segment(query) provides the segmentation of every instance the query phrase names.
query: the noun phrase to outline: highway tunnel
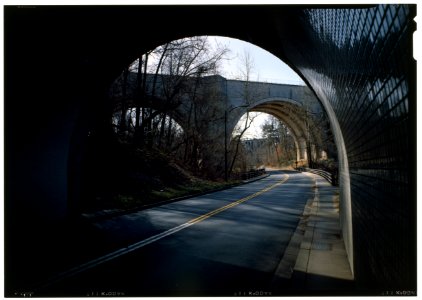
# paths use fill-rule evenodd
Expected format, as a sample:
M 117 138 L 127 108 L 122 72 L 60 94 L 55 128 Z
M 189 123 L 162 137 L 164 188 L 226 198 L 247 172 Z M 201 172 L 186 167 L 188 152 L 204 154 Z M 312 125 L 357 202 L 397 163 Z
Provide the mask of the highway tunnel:
M 384 290 L 416 290 L 416 145 L 416 64 L 413 58 L 412 38 L 415 27 L 416 5 L 392 5 L 342 6 L 231 5 L 195 6 L 9 6 L 4 7 L 5 95 L 5 272 L 20 273 L 17 262 L 25 253 L 21 249 L 34 241 L 34 235 L 47 237 L 54 232 L 55 225 L 66 220 L 76 213 L 80 194 L 79 180 L 82 175 L 85 146 L 92 138 L 100 145 L 109 133 L 105 129 L 110 121 L 112 106 L 108 97 L 108 90 L 113 81 L 138 55 L 169 41 L 189 36 L 214 35 L 233 37 L 255 44 L 277 56 L 298 73 L 314 92 L 328 115 L 335 138 L 340 166 L 341 214 L 344 240 L 356 281 L 361 291 Z

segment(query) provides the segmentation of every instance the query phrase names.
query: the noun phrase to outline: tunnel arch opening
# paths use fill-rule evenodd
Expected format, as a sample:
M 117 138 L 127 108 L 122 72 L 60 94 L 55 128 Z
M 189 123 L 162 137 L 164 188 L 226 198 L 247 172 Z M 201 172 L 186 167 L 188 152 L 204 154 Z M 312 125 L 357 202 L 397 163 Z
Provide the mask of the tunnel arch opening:
M 342 232 L 344 237 L 350 265 L 353 273 L 353 262 L 352 219 L 351 203 L 350 180 L 350 175 L 348 167 L 348 162 L 346 149 L 342 132 L 338 122 L 337 117 L 328 99 L 324 98 L 323 93 L 318 93 L 317 101 L 322 105 L 324 113 L 328 120 L 328 126 L 332 133 L 332 137 L 335 146 L 330 151 L 338 162 L 338 166 L 340 197 Z M 268 52 L 277 57 L 282 61 L 287 62 L 289 67 L 304 80 L 307 86 L 311 88 L 312 94 L 317 95 L 314 90 L 316 85 L 310 85 L 308 81 L 308 76 L 304 76 L 299 69 L 282 55 L 268 49 Z M 245 41 L 262 48 L 266 50 L 266 46 L 258 41 L 251 40 L 242 36 L 224 34 L 224 36 Z M 256 109 L 264 109 L 270 111 L 273 109 L 264 105 Z M 309 154 L 312 153 L 311 145 L 305 142 Z M 286 123 L 287 118 L 282 116 L 278 110 L 272 112 L 278 114 L 283 118 Z M 169 41 L 183 38 L 183 34 L 172 39 L 168 39 Z M 297 142 L 299 147 L 304 144 L 303 139 Z M 232 133 L 233 124 L 229 127 L 228 131 Z M 223 168 L 215 164 L 214 164 L 213 168 Z M 227 173 L 227 159 L 224 168 Z M 320 149 L 316 149 L 316 153 L 324 151 Z M 227 152 L 227 146 L 225 146 L 225 152 Z M 317 133 L 311 136 L 316 137 Z M 290 124 L 291 127 L 297 125 Z M 313 158 L 310 155 L 308 159 Z M 266 104 L 269 106 L 272 104 Z
M 352 223 L 351 214 L 350 179 L 347 164 L 347 156 L 342 134 L 341 130 L 338 124 L 337 118 L 328 100 L 316 97 L 322 105 L 324 112 L 328 117 L 329 122 L 329 126 L 333 133 L 336 151 L 338 155 L 340 180 L 341 200 L 341 209 L 343 233 L 345 237 L 346 246 L 351 267 L 353 269 Z M 274 107 L 269 107 L 274 104 L 266 104 L 262 103 L 260 106 L 256 106 L 255 110 L 265 110 L 277 115 L 292 128 L 297 127 L 303 127 L 303 123 L 291 123 L 291 117 L 284 116 L 282 111 L 277 110 L 277 105 Z M 206 169 L 211 168 L 215 169 L 222 168 L 221 163 L 223 157 L 220 158 L 220 163 L 216 163 L 209 165 L 205 164 L 212 155 L 206 152 L 195 159 L 198 168 Z M 266 48 L 265 44 L 262 44 L 257 41 L 251 41 L 247 38 L 236 35 L 225 35 L 227 36 L 249 42 L 259 47 Z M 220 76 L 212 74 L 209 76 L 203 76 L 203 78 L 211 78 L 212 84 L 222 84 L 223 81 Z M 287 60 L 288 64 L 307 84 L 309 86 L 307 79 L 291 62 Z M 123 70 L 128 70 L 128 66 L 132 65 L 138 55 L 127 55 L 132 58 L 132 63 L 123 64 Z M 237 117 L 228 116 L 228 131 L 231 132 L 230 126 L 234 126 L 232 121 Z M 311 145 L 303 142 L 303 139 L 297 138 L 297 145 L 299 149 L 305 143 L 307 148 Z M 269 51 L 282 61 L 286 61 L 285 57 L 273 51 Z M 222 94 L 214 96 L 216 101 L 221 101 Z M 314 91 L 315 86 L 311 86 L 311 94 L 316 95 Z M 186 124 L 186 121 L 181 121 L 179 124 L 184 128 L 187 128 L 181 124 Z M 182 34 L 176 37 L 180 39 L 187 35 Z M 131 53 L 139 52 L 142 47 L 138 47 L 136 52 Z M 176 41 L 173 36 L 169 41 Z M 225 110 L 234 108 L 226 106 Z M 153 50 L 143 50 L 147 53 Z M 219 148 L 225 148 L 220 143 Z M 307 152 L 312 153 L 311 147 Z M 241 110 L 233 114 L 238 115 Z M 303 132 L 299 128 L 296 132 Z M 315 140 L 317 135 L 313 134 Z M 152 48 L 142 48 L 144 49 L 151 49 Z M 194 35 L 196 37 L 201 35 Z

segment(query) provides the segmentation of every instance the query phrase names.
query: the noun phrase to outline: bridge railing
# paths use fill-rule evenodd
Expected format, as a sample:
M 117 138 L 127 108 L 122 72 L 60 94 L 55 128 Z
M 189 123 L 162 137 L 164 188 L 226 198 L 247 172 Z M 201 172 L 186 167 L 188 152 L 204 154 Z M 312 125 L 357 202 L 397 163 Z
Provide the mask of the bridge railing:
M 334 186 L 338 186 L 338 172 L 334 170 L 330 171 L 328 171 L 321 169 L 315 169 L 303 167 L 296 168 L 296 170 L 303 172 L 309 172 L 320 176 L 324 178 L 330 183 Z
M 248 171 L 244 172 L 240 172 L 232 173 L 230 177 L 231 179 L 236 180 L 246 180 L 254 178 L 262 175 L 266 173 L 265 168 L 260 168 L 262 169 L 252 169 Z

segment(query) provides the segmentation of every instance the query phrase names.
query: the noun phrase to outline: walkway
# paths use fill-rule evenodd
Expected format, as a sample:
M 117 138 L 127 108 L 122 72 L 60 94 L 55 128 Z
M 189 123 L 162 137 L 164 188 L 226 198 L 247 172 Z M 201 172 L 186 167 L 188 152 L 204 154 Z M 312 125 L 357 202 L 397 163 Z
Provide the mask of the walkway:
M 273 284 L 283 284 L 283 280 L 287 279 L 291 280 L 289 289 L 293 291 L 300 291 L 299 294 L 313 295 L 326 294 L 346 295 L 351 293 L 354 287 L 353 275 L 350 268 L 341 233 L 339 214 L 339 204 L 338 187 L 333 186 L 320 176 L 310 173 L 305 172 L 303 173 L 315 179 L 315 195 L 314 199 L 308 202 L 305 208 L 303 216 L 292 238 L 288 248 L 276 274 Z M 286 272 L 286 265 L 291 264 L 290 271 Z

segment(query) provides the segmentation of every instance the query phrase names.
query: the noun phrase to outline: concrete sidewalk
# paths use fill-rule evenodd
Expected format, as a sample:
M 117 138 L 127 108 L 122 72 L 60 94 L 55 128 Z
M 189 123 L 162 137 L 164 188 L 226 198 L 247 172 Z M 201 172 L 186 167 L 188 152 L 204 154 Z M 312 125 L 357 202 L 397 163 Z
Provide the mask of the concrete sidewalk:
M 339 204 L 338 187 L 333 186 L 320 176 L 305 172 L 303 173 L 315 179 L 315 195 L 314 199 L 309 200 L 305 208 L 304 213 L 275 274 L 273 282 L 273 286 L 279 289 L 288 284 L 291 294 L 317 295 L 321 294 L 334 295 L 344 295 L 352 291 L 354 286 L 353 275 L 350 268 L 341 232 L 339 216 Z

